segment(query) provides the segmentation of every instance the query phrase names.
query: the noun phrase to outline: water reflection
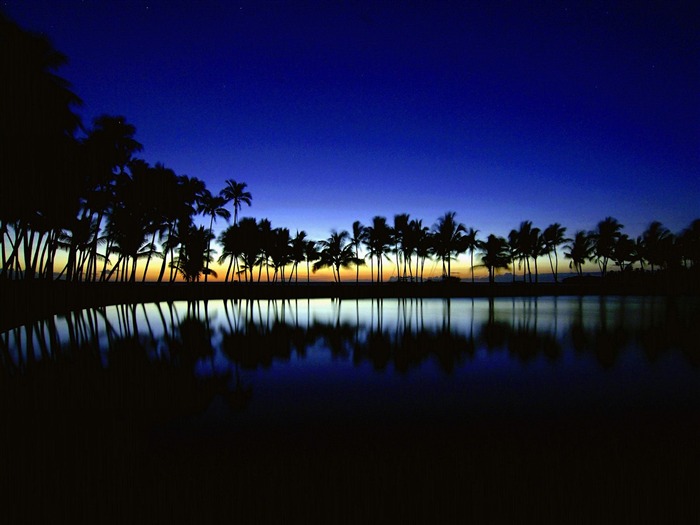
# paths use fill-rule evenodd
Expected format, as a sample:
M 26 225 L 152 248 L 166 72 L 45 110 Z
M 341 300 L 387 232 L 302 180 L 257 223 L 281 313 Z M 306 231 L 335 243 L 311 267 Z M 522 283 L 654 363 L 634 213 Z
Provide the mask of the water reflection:
M 6 408 L 41 407 L 113 408 L 166 417 L 203 411 L 218 395 L 234 410 L 244 410 L 254 396 L 255 373 L 267 371 L 277 362 L 299 364 L 326 359 L 360 368 L 369 363 L 374 371 L 404 375 L 434 364 L 448 376 L 471 366 L 480 370 L 504 365 L 498 356 L 507 356 L 508 362 L 556 367 L 568 359 L 592 360 L 604 369 L 615 368 L 625 352 L 640 355 L 651 365 L 674 353 L 680 353 L 690 368 L 700 365 L 700 332 L 699 301 L 695 298 L 591 298 L 435 299 L 321 300 L 238 300 L 124 305 L 75 311 L 0 334 L 0 364 L 3 376 L 1 397 Z

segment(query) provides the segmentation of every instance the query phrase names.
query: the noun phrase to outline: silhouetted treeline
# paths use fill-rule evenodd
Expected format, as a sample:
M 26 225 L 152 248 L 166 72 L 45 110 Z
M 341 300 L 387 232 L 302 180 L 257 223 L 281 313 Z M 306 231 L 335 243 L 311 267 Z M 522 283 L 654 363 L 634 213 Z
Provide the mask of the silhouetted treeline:
M 585 263 L 595 262 L 604 278 L 612 266 L 624 273 L 634 269 L 651 272 L 692 270 L 696 275 L 700 266 L 700 218 L 693 221 L 685 230 L 674 234 L 656 220 L 638 238 L 630 238 L 616 219 L 608 216 L 588 232 L 578 231 L 569 239 L 562 224 L 554 223 L 542 229 L 525 220 L 505 238 L 491 234 L 478 238 L 479 231 L 457 221 L 455 212 L 447 212 L 430 227 L 406 213 L 395 214 L 391 225 L 385 217 L 375 215 L 367 226 L 355 220 L 350 231 L 333 231 L 328 239 L 310 240 L 305 232 L 271 225 L 269 219 L 239 218 L 242 206 L 253 203 L 246 184 L 229 179 L 219 193 L 212 193 L 202 180 L 177 173 L 159 163 L 153 166 L 135 156 L 143 147 L 135 138 L 136 129 L 122 116 L 102 115 L 85 129 L 75 111 L 81 100 L 56 73 L 66 60 L 45 38 L 23 30 L 0 13 L 2 88 L 0 119 L 2 187 L 0 194 L 0 279 L 62 279 L 85 282 L 146 280 L 149 273 L 159 282 L 180 279 L 188 281 L 208 280 L 214 255 L 226 268 L 225 281 L 298 281 L 299 264 L 306 268 L 306 280 L 312 272 L 330 267 L 334 280 L 340 282 L 342 269 L 355 268 L 355 279 L 359 281 L 359 266 L 369 265 L 372 282 L 385 281 L 384 261 L 393 262 L 397 280 L 423 281 L 426 261 L 440 263 L 442 279 L 453 279 L 452 263 L 461 253 L 469 256 L 470 279 L 474 282 L 474 267 L 485 267 L 492 283 L 498 270 L 511 270 L 512 278 L 538 282 L 543 260 L 558 283 L 560 254 L 581 277 Z M 218 217 L 228 221 L 233 214 L 233 223 L 214 241 L 213 227 Z M 209 227 L 195 225 L 198 214 Z

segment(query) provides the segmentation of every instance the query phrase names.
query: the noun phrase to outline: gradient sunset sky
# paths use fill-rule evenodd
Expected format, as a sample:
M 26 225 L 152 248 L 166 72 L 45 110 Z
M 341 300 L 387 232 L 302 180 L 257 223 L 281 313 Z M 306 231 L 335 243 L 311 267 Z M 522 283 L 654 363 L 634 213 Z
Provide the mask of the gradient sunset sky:
M 615 216 L 632 237 L 656 219 L 676 233 L 700 215 L 700 11 L 690 2 L 535 2 L 365 2 L 353 1 L 303 2 L 7 0 L 1 3 L 6 14 L 25 28 L 46 34 L 70 62 L 60 72 L 85 103 L 79 111 L 87 125 L 99 114 L 123 115 L 136 126 L 144 159 L 205 180 L 214 193 L 230 178 L 248 183 L 254 202 L 242 215 L 271 219 L 273 227 L 306 230 L 313 239 L 326 238 L 331 229 L 350 229 L 354 219 L 368 224 L 373 216 L 406 212 L 430 226 L 449 209 L 467 226 L 504 236 L 525 219 L 542 228 L 557 221 L 569 230 L 590 229 L 605 216 Z

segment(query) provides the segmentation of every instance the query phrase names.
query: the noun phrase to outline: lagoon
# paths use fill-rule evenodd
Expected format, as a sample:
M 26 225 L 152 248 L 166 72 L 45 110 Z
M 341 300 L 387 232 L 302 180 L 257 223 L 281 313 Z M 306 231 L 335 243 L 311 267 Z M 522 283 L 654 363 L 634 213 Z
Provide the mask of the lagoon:
M 13 470 L 18 486 L 39 485 L 49 499 L 73 502 L 63 509 L 70 519 L 79 507 L 115 521 L 138 518 L 166 519 L 197 508 L 201 518 L 272 522 L 297 521 L 381 521 L 411 517 L 420 522 L 472 519 L 495 522 L 521 517 L 545 519 L 534 495 L 549 493 L 549 516 L 554 522 L 576 509 L 579 515 L 598 522 L 630 515 L 655 516 L 673 500 L 676 518 L 698 509 L 683 499 L 697 484 L 697 419 L 700 396 L 700 299 L 693 297 L 538 297 L 534 298 L 221 300 L 130 304 L 79 310 L 0 334 L 3 373 L 2 408 L 9 417 L 8 445 L 24 452 Z M 89 457 L 79 478 L 92 480 L 66 495 L 51 473 L 27 480 L 26 472 L 67 469 L 83 452 Z M 119 506 L 92 493 L 107 486 L 119 496 Z M 467 512 L 459 502 L 471 490 L 481 494 Z M 495 491 L 510 502 L 507 506 L 487 505 Z M 220 498 L 226 485 L 237 488 L 226 500 Z M 48 446 L 36 432 L 43 432 L 52 444 Z M 263 504 L 272 492 L 276 504 Z

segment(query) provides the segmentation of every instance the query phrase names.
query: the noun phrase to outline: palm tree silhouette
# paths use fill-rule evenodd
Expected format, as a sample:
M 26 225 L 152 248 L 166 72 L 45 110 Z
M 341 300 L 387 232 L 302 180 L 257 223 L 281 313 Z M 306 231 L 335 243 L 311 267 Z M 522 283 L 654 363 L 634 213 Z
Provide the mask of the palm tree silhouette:
M 661 268 L 667 261 L 667 256 L 671 249 L 674 238 L 670 231 L 666 228 L 658 221 L 653 221 L 642 234 L 640 243 L 643 256 L 650 265 L 652 274 L 656 266 Z
M 266 278 L 267 282 L 270 282 L 270 275 L 269 271 L 272 245 L 273 241 L 273 232 L 271 223 L 269 219 L 263 218 L 258 221 L 257 227 L 258 243 L 259 251 L 257 265 L 258 263 L 258 282 L 261 281 L 263 265 L 265 267 L 266 273 Z
M 290 251 L 291 261 L 293 265 L 292 270 L 290 274 L 289 281 L 294 277 L 296 282 L 298 282 L 298 265 L 305 260 L 306 256 L 305 251 L 307 242 L 305 230 L 297 231 L 295 235 L 290 242 Z
M 507 241 L 508 247 L 508 252 L 509 256 L 512 266 L 512 282 L 515 283 L 516 279 L 516 262 L 517 260 L 519 269 L 522 265 L 522 259 L 519 251 L 520 245 L 519 232 L 513 228 L 509 233 Z M 525 272 L 523 276 L 523 282 L 525 279 Z
M 465 250 L 463 240 L 463 235 L 466 230 L 465 226 L 455 220 L 456 212 L 450 211 L 441 216 L 433 227 L 433 241 L 434 252 L 442 261 L 443 277 L 451 277 L 451 262 L 452 258 Z
M 474 283 L 474 252 L 479 246 L 479 242 L 477 239 L 477 235 L 480 231 L 473 228 L 468 228 L 470 229 L 466 230 L 463 238 L 465 251 L 470 251 L 471 282 Z
M 360 221 L 354 221 L 352 225 L 352 232 L 350 235 L 350 245 L 354 250 L 356 259 L 360 261 L 359 250 L 360 246 L 365 241 L 366 235 L 366 230 Z M 359 269 L 360 265 L 358 264 L 356 267 L 356 283 L 359 282 Z
M 240 220 L 238 226 L 240 235 L 239 236 L 240 247 L 239 250 L 243 265 L 242 271 L 244 272 L 244 276 L 248 282 L 253 282 L 254 278 L 254 268 L 257 262 L 261 252 L 261 242 L 258 225 L 255 218 L 245 217 Z
M 127 166 L 133 159 L 133 155 L 143 149 L 143 145 L 134 139 L 136 128 L 131 124 L 127 123 L 124 116 L 102 115 L 93 120 L 93 126 L 82 143 L 84 150 L 86 166 L 85 172 L 87 193 L 85 205 L 83 209 L 83 217 L 89 215 L 95 219 L 95 227 L 90 246 L 88 280 L 97 280 L 97 266 L 99 235 L 103 218 L 113 198 L 113 187 L 115 180 L 115 174 L 124 175 Z
M 406 277 L 405 239 L 409 225 L 410 218 L 408 213 L 403 213 L 394 215 L 394 225 L 390 230 L 392 249 L 396 256 L 396 267 L 397 277 L 399 280 L 407 278 Z
M 582 266 L 590 256 L 591 250 L 591 240 L 588 234 L 584 231 L 576 231 L 574 238 L 569 240 L 570 243 L 565 247 L 568 251 L 564 253 L 564 257 L 570 260 L 569 267 L 575 269 L 579 277 L 583 276 L 583 271 Z
M 366 237 L 365 241 L 370 257 L 370 263 L 375 257 L 377 261 L 377 282 L 383 282 L 383 258 L 387 256 L 389 249 L 391 238 L 391 230 L 388 225 L 385 217 L 381 216 L 375 216 L 372 220 L 372 224 L 366 227 Z M 374 272 L 372 267 L 371 271 L 372 281 L 374 278 Z
M 608 261 L 613 257 L 615 245 L 617 241 L 620 237 L 623 226 L 614 217 L 606 217 L 604 220 L 599 222 L 595 230 L 590 233 L 592 244 L 592 251 L 599 266 L 601 272 L 601 276 L 605 277 L 607 273 L 607 269 Z
M 225 277 L 224 282 L 228 282 L 232 270 L 233 274 L 232 280 L 234 281 L 237 274 L 238 266 L 238 258 L 240 255 L 241 244 L 240 239 L 240 229 L 238 225 L 234 224 L 225 229 L 220 235 L 218 241 L 221 247 L 221 254 L 218 260 L 218 264 L 224 264 L 227 258 L 229 263 Z
M 310 263 L 318 261 L 320 257 L 320 253 L 317 246 L 318 242 L 311 240 L 307 240 L 304 246 L 304 257 L 306 261 L 307 271 L 307 283 L 311 282 L 310 281 Z
M 684 229 L 678 237 L 678 243 L 681 254 L 681 258 L 685 267 L 688 263 L 693 270 L 700 270 L 700 219 L 696 219 L 685 229 Z
M 558 283 L 558 255 L 557 251 L 558 247 L 569 240 L 565 236 L 566 228 L 561 226 L 559 223 L 553 223 L 546 228 L 543 233 L 542 236 L 545 246 L 545 250 L 549 258 L 550 264 L 554 277 L 555 283 Z M 552 253 L 554 253 L 554 263 L 552 263 Z
M 632 264 L 640 258 L 637 249 L 637 243 L 626 234 L 621 234 L 615 243 L 612 255 L 612 259 L 621 271 L 631 268 Z
M 188 229 L 183 238 L 178 255 L 171 264 L 182 276 L 188 282 L 199 281 L 201 274 L 204 273 L 205 277 L 210 273 L 216 277 L 216 272 L 209 269 L 209 263 L 211 259 L 210 250 L 210 245 L 213 235 L 210 231 L 201 226 L 197 228 L 193 226 Z
M 419 271 L 421 269 L 420 260 L 423 253 L 421 250 L 421 243 L 425 244 L 425 240 L 429 229 L 422 224 L 422 220 L 413 219 L 409 223 L 407 228 L 403 236 L 403 248 L 405 260 L 408 265 L 408 269 L 411 280 L 417 280 Z M 412 258 L 415 253 L 416 257 L 416 271 L 414 276 L 412 265 Z M 424 256 L 428 257 L 428 251 Z
M 292 261 L 290 245 L 290 233 L 288 228 L 276 228 L 272 231 L 271 242 L 269 253 L 274 269 L 273 282 L 277 282 L 278 272 L 280 275 L 280 282 L 284 284 L 285 280 L 284 268 Z
M 524 268 L 523 281 L 525 281 L 526 273 L 530 281 L 532 284 L 532 274 L 529 260 L 533 255 L 533 251 L 536 250 L 536 240 L 539 234 L 539 229 L 532 227 L 532 221 L 523 221 L 517 231 L 518 249 L 518 253 L 523 263 Z
M 318 241 L 320 248 L 320 258 L 313 266 L 313 271 L 315 272 L 323 268 L 330 267 L 333 271 L 334 282 L 341 283 L 340 269 L 352 266 L 353 264 L 358 265 L 363 264 L 363 261 L 355 257 L 352 246 L 349 242 L 349 236 L 348 232 L 344 230 L 340 232 L 333 230 L 330 237 L 325 240 Z
M 233 203 L 234 213 L 234 225 L 237 225 L 238 221 L 238 214 L 244 203 L 251 207 L 252 196 L 251 193 L 245 190 L 247 183 L 239 183 L 232 179 L 226 179 L 226 187 L 220 191 L 220 196 L 224 199 L 226 203 L 231 202 Z
M 213 225 L 217 217 L 221 217 L 228 221 L 231 215 L 229 211 L 225 208 L 226 200 L 220 196 L 214 196 L 207 190 L 205 190 L 200 198 L 197 211 L 210 217 L 209 234 L 209 240 L 214 239 L 213 230 Z M 207 282 L 209 273 L 209 257 L 206 261 L 205 283 Z M 207 246 L 207 251 L 210 252 L 210 246 Z
M 489 283 L 495 283 L 495 271 L 500 268 L 507 269 L 509 265 L 510 257 L 508 253 L 508 242 L 503 238 L 490 234 L 486 241 L 480 241 L 479 246 L 482 251 L 481 259 L 483 266 L 487 268 L 489 275 Z

